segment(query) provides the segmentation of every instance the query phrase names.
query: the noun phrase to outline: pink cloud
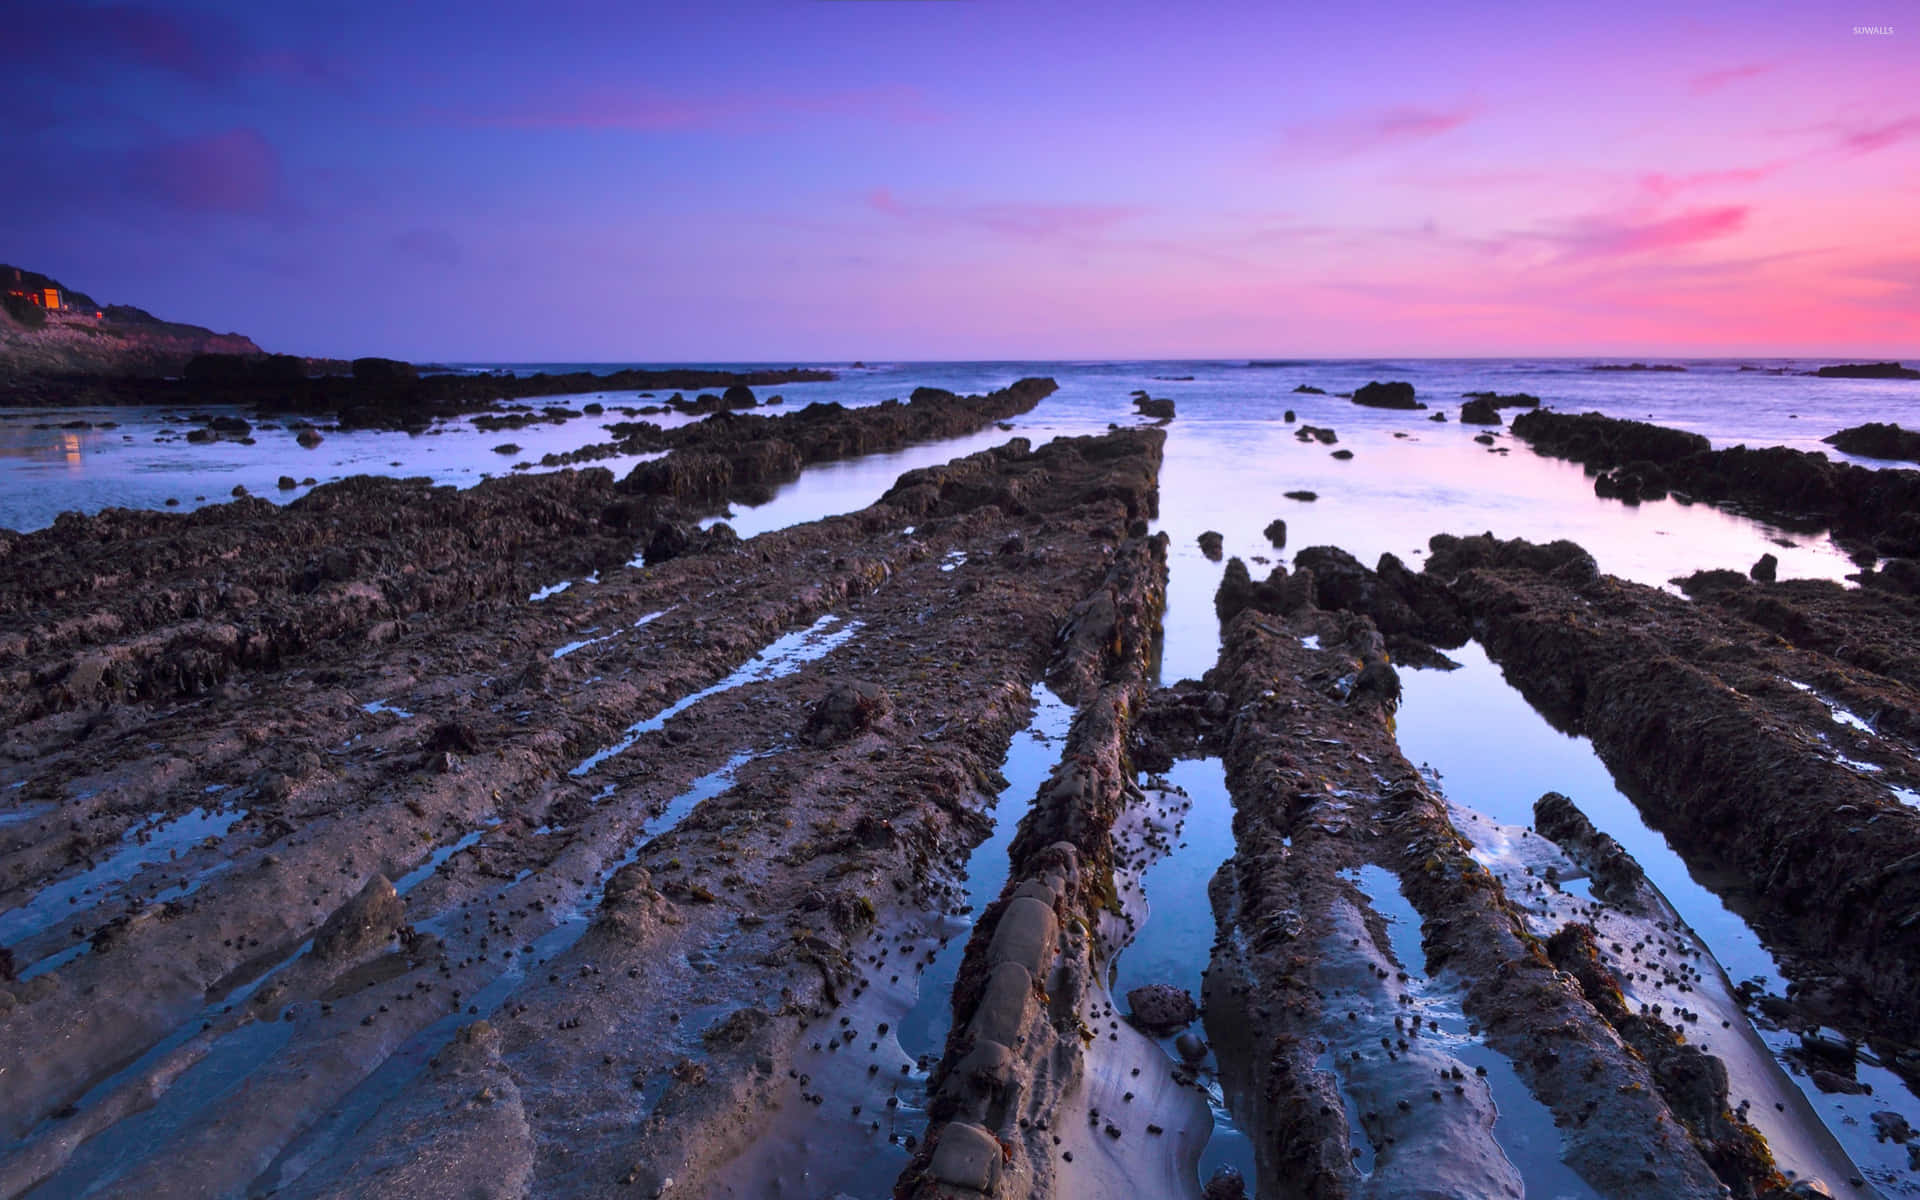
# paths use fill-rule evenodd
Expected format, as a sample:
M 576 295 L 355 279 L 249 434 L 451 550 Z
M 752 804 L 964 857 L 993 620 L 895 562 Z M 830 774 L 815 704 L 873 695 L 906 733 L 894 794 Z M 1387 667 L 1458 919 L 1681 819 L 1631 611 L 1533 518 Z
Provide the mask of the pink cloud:
M 1550 235 L 1548 240 L 1560 246 L 1568 258 L 1582 259 L 1623 256 L 1676 249 L 1729 236 L 1744 228 L 1751 209 L 1747 205 L 1732 205 L 1694 209 L 1659 220 L 1641 220 L 1611 215 L 1590 217 L 1576 222 L 1562 232 Z
M 1094 237 L 1143 214 L 1144 209 L 1122 205 L 983 203 L 953 205 L 903 201 L 886 188 L 876 188 L 866 196 L 867 206 L 874 211 L 927 230 L 976 230 L 1014 238 L 1046 240 Z
M 1879 150 L 1920 134 L 1920 117 L 1908 117 L 1903 119 L 1870 126 L 1858 127 L 1842 132 L 1838 144 L 1839 149 L 1858 154 L 1863 154 Z
M 1735 83 L 1770 73 L 1778 66 L 1774 63 L 1753 63 L 1705 72 L 1694 76 L 1690 81 L 1690 90 L 1697 95 L 1708 94 Z
M 1474 106 L 1460 105 L 1449 109 L 1402 106 L 1294 125 L 1287 130 L 1286 138 L 1289 150 L 1328 157 L 1340 157 L 1427 140 L 1454 131 L 1472 120 L 1479 114 Z
M 1780 170 L 1785 164 L 1779 161 L 1754 167 L 1707 170 L 1675 174 L 1660 172 L 1648 172 L 1641 175 L 1639 181 L 1641 189 L 1657 200 L 1668 199 L 1679 193 L 1698 188 L 1735 184 L 1750 184 L 1766 179 Z
M 259 132 L 243 128 L 217 134 L 173 141 L 133 152 L 125 176 L 136 198 L 154 207 L 164 207 L 192 214 L 262 216 L 285 212 L 286 198 L 279 155 Z

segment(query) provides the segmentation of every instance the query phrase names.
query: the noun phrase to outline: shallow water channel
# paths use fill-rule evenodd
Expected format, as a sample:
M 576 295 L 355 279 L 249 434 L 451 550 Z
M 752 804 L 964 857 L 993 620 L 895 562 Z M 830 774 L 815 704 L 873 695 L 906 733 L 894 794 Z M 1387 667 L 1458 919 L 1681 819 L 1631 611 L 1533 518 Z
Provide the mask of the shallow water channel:
M 1779 965 L 1750 924 L 1690 867 L 1666 837 L 1648 823 L 1640 809 L 1617 788 L 1610 773 L 1585 738 L 1564 735 L 1547 723 L 1505 679 L 1476 643 L 1448 653 L 1463 666 L 1457 671 L 1402 671 L 1404 696 L 1396 726 L 1405 757 L 1431 770 L 1448 797 L 1502 823 L 1526 828 L 1533 823 L 1533 802 L 1549 790 L 1572 798 L 1600 830 L 1612 836 L 1637 859 L 1652 882 L 1735 982 L 1750 980 L 1775 993 L 1785 986 Z M 1823 1123 L 1872 1184 L 1891 1197 L 1920 1197 L 1920 1171 L 1913 1170 L 1905 1146 L 1875 1136 L 1873 1112 L 1895 1111 L 1920 1128 L 1920 1101 L 1893 1072 L 1864 1056 L 1855 1064 L 1858 1081 L 1872 1086 L 1871 1094 L 1823 1094 L 1786 1051 L 1800 1045 L 1799 1035 L 1759 1019 L 1754 1028 Z

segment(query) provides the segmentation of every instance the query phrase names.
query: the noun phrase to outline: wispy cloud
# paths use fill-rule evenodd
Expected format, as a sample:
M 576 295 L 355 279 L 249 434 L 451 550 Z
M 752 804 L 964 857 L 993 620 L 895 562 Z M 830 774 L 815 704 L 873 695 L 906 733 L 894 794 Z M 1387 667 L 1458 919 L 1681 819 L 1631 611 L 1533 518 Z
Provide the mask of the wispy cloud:
M 1425 141 L 1454 131 L 1478 117 L 1477 106 L 1463 104 L 1442 108 L 1407 105 L 1351 114 L 1318 121 L 1295 124 L 1287 129 L 1284 140 L 1287 151 L 1321 157 L 1343 157 Z
M 1910 138 L 1920 136 L 1920 116 L 1910 116 L 1901 119 L 1874 124 L 1837 127 L 1837 149 L 1856 154 L 1865 154 L 1883 149 Z
M 903 200 L 887 188 L 877 188 L 867 194 L 866 203 L 871 210 L 925 230 L 975 230 L 1013 238 L 1036 240 L 1083 239 L 1099 236 L 1142 215 L 1146 210 L 1135 206 L 1092 204 L 977 203 L 949 204 Z
M 737 92 L 710 99 L 690 99 L 635 87 L 594 87 L 555 97 L 479 109 L 432 111 L 429 117 L 466 125 L 517 129 L 652 132 L 702 131 L 785 125 L 802 118 L 841 116 L 920 124 L 937 120 L 917 88 L 893 87 L 834 91 L 807 95 L 769 95 Z
M 1684 192 L 1700 189 L 1760 182 L 1781 170 L 1786 164 L 1780 161 L 1750 167 L 1713 169 L 1680 173 L 1646 172 L 1641 174 L 1638 182 L 1642 191 L 1655 200 L 1666 200 Z
M 270 143 L 256 130 L 242 128 L 211 135 L 169 141 L 135 150 L 128 156 L 125 178 L 130 191 L 142 204 L 202 216 L 286 216 L 290 211 L 280 158 Z
M 70 84 L 78 80 L 103 83 L 110 75 L 131 65 L 204 85 L 217 85 L 251 74 L 274 76 L 344 88 L 348 76 L 341 65 L 302 50 L 274 49 L 258 45 L 234 22 L 207 12 L 186 13 L 135 3 L 90 5 L 19 0 L 0 0 L 0 29 L 5 29 L 10 61 L 25 72 L 55 75 Z
M 1689 89 L 1696 95 L 1709 94 L 1736 83 L 1766 75 L 1777 68 L 1777 63 L 1766 62 L 1740 65 L 1696 74 L 1689 82 Z
M 1751 209 L 1743 204 L 1691 209 L 1673 216 L 1650 220 L 1637 214 L 1599 214 L 1580 219 L 1545 235 L 1545 240 L 1559 248 L 1565 258 L 1575 260 L 1617 257 L 1674 250 L 1730 236 L 1745 228 Z
M 462 257 L 461 247 L 456 239 L 445 230 L 434 228 L 415 228 L 403 232 L 392 239 L 391 248 L 397 254 L 416 263 L 437 267 L 457 266 Z

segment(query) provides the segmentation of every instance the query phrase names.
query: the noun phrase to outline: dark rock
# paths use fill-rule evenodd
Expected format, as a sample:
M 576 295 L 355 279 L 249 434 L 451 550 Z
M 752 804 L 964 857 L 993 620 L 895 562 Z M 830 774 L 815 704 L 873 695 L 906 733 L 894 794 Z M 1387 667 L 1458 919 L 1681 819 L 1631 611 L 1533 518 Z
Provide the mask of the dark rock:
M 1176 408 L 1173 400 L 1146 396 L 1135 396 L 1134 403 L 1137 411 L 1143 415 L 1160 420 L 1172 420 L 1176 414 Z
M 1175 1043 L 1176 1050 L 1187 1063 L 1198 1063 L 1206 1058 L 1207 1046 L 1203 1039 L 1190 1031 L 1179 1035 Z
M 1275 518 L 1264 528 L 1263 533 L 1275 549 L 1284 549 L 1287 539 L 1287 525 L 1283 519 Z
M 1434 411 L 1428 418 L 1429 422 L 1442 423 L 1447 423 L 1446 413 L 1439 411 Z
M 735 384 L 725 389 L 721 397 L 721 405 L 727 409 L 748 409 L 756 406 L 757 400 L 752 390 L 744 384 Z
M 1187 991 L 1169 984 L 1160 983 L 1134 988 L 1127 993 L 1126 999 L 1134 1023 L 1150 1032 L 1162 1034 L 1190 1025 L 1199 1015 L 1196 1003 Z
M 1920 370 L 1905 367 L 1897 362 L 1883 362 L 1872 364 L 1845 364 L 1822 367 L 1813 372 L 1814 376 L 1826 378 L 1876 379 L 1920 379 Z
M 1402 381 L 1385 382 L 1370 382 L 1357 389 L 1351 398 L 1354 404 L 1368 407 L 1410 410 L 1423 409 L 1428 406 L 1415 400 L 1415 390 L 1412 384 Z
M 1749 574 L 1755 581 L 1770 583 L 1775 581 L 1777 575 L 1778 561 L 1777 557 L 1771 553 L 1764 553 L 1750 569 Z
M 217 440 L 217 436 L 211 429 L 203 428 L 197 428 L 189 431 L 186 435 L 186 442 L 197 444 L 204 444 L 213 442 Z
M 414 366 L 406 362 L 376 357 L 365 357 L 352 360 L 351 369 L 352 377 L 356 384 L 376 389 L 389 389 L 419 380 L 418 373 Z
M 1293 423 L 1296 419 L 1295 411 L 1291 409 L 1286 409 L 1283 414 L 1283 421 L 1289 424 Z
M 1202 1200 L 1245 1200 L 1248 1195 L 1246 1182 L 1239 1171 L 1230 1165 L 1224 1165 L 1216 1169 L 1204 1186 Z
M 320 445 L 324 439 L 318 431 L 307 427 L 299 432 L 296 439 L 298 444 L 304 448 L 311 449 Z
M 1538 408 L 1540 401 L 1539 397 L 1524 393 L 1502 394 L 1490 391 L 1463 392 L 1463 398 L 1473 400 L 1483 400 L 1491 403 L 1494 408 L 1518 407 L 1531 409 Z
M 455 751 L 466 754 L 478 753 L 482 745 L 474 730 L 466 724 L 458 722 L 443 722 L 434 729 L 424 744 L 424 749 L 430 753 L 446 751 Z
M 1345 461 L 1350 460 L 1354 457 L 1354 452 L 1349 449 L 1340 449 L 1332 452 L 1331 457 L 1337 460 Z
M 1255 583 L 1243 561 L 1236 557 L 1229 560 L 1214 600 L 1217 618 L 1223 625 L 1244 609 L 1277 615 L 1286 615 L 1315 605 L 1315 585 L 1312 570 L 1302 569 L 1289 573 L 1284 566 L 1276 566 L 1266 580 Z
M 841 742 L 866 730 L 892 709 L 891 698 L 879 684 L 859 680 L 841 680 L 833 683 L 827 692 L 812 708 L 802 736 L 811 745 L 826 745 Z
M 310 954 L 322 962 L 340 962 L 356 959 L 384 945 L 404 922 L 405 909 L 392 884 L 384 875 L 375 874 L 360 892 L 333 913 L 313 937 Z
M 1856 1080 L 1825 1069 L 1815 1069 L 1809 1073 L 1809 1078 L 1823 1093 L 1856 1095 L 1865 1093 L 1865 1087 Z
M 519 444 L 508 442 L 493 447 L 494 452 L 504 455 L 515 455 L 520 453 L 522 449 Z
M 1794 529 L 1827 525 L 1837 536 L 1871 543 L 1872 552 L 1887 557 L 1920 556 L 1920 472 L 1835 462 L 1823 455 L 1780 447 L 1712 449 L 1706 439 L 1696 434 L 1589 413 L 1576 416 L 1540 410 L 1516 416 L 1511 429 L 1537 452 L 1582 463 L 1590 474 L 1610 476 L 1595 486 L 1598 493 L 1632 501 L 1652 495 L 1684 492 L 1690 500 L 1736 505 L 1751 514 L 1764 513 Z
M 1297 394 L 1302 394 L 1325 395 L 1324 389 L 1308 385 L 1302 384 L 1294 387 L 1293 392 Z
M 1495 404 L 1489 399 L 1472 399 L 1462 406 L 1460 417 L 1461 423 L 1468 424 L 1498 426 L 1504 424 Z
M 1402 696 L 1401 682 L 1397 670 L 1384 657 L 1365 663 L 1356 678 L 1348 697 L 1349 704 L 1371 704 L 1389 709 L 1397 708 Z
M 1478 444 L 1489 446 L 1494 445 L 1496 440 L 1492 434 L 1483 433 L 1475 436 L 1473 440 Z
M 1891 1111 L 1877 1111 L 1869 1115 L 1877 1137 L 1904 1144 L 1913 1137 L 1913 1130 L 1909 1122 L 1902 1114 Z
M 1471 537 L 1438 534 L 1429 539 L 1429 557 L 1425 573 L 1443 580 L 1451 580 L 1468 571 L 1481 568 L 1521 568 L 1549 576 L 1571 586 L 1579 586 L 1599 577 L 1598 567 L 1591 555 L 1576 543 L 1563 539 L 1544 544 L 1531 543 L 1523 539 L 1499 540 L 1489 533 Z
M 252 430 L 250 423 L 239 417 L 222 415 L 214 417 L 209 424 L 211 429 L 217 434 L 225 436 L 244 437 L 250 434 Z
M 1338 440 L 1336 431 L 1330 428 L 1319 427 L 1308 424 L 1302 424 L 1294 435 L 1296 439 L 1305 442 L 1311 440 L 1316 440 L 1323 444 L 1335 444 Z
M 1892 558 L 1881 564 L 1878 570 L 1864 570 L 1859 577 L 1864 586 L 1908 596 L 1920 596 L 1920 561 L 1912 558 Z
M 1198 536 L 1198 544 L 1206 558 L 1211 561 L 1220 561 L 1223 549 L 1223 535 L 1216 531 L 1207 531 Z
M 235 485 L 231 491 L 231 495 L 237 498 L 246 496 L 249 494 L 244 485 Z
M 298 485 L 294 477 L 283 475 L 278 478 L 277 484 L 278 488 L 283 491 L 295 489 Z
M 1317 493 L 1309 490 L 1294 490 L 1283 493 L 1283 497 L 1304 502 L 1311 502 L 1317 500 Z
M 1865 457 L 1920 462 L 1920 430 L 1907 430 L 1896 424 L 1870 422 L 1861 425 L 1844 429 L 1821 440 L 1847 453 Z

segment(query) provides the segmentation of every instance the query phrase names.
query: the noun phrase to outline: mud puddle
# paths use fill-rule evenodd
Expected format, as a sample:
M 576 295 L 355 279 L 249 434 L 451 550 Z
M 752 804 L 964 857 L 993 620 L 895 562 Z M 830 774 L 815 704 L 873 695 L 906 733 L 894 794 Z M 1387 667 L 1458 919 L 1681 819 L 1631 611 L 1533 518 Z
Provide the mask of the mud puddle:
M 553 651 L 551 657 L 558 660 L 587 647 L 616 639 L 622 634 L 631 630 L 641 628 L 664 616 L 676 606 L 650 612 L 633 621 L 628 627 L 600 636 L 586 638 L 567 643 Z M 597 626 L 582 632 L 597 633 Z
M 244 810 L 221 812 L 211 808 L 196 808 L 176 818 L 157 814 L 121 835 L 121 847 L 84 871 L 49 885 L 24 904 L 0 914 L 0 943 L 10 943 L 23 936 L 43 929 L 64 917 L 98 905 L 115 889 L 133 880 L 144 867 L 173 861 L 207 838 L 221 839 L 246 814 Z
M 644 734 L 662 729 L 667 721 L 706 699 L 748 684 L 767 682 L 795 673 L 806 663 L 820 659 L 851 639 L 863 625 L 829 612 L 805 629 L 791 632 L 774 640 L 720 681 L 684 697 L 652 716 L 629 726 L 623 739 L 588 756 L 569 772 L 576 777 L 583 776 L 607 760 L 632 747 Z
M 1406 898 L 1394 873 L 1371 863 L 1340 874 L 1356 886 L 1385 925 L 1391 951 L 1403 970 L 1405 1036 L 1466 1066 L 1490 1090 L 1495 1114 L 1491 1135 L 1524 1183 L 1524 1195 L 1562 1200 L 1598 1200 L 1598 1194 L 1563 1162 L 1563 1145 L 1550 1110 L 1535 1098 L 1508 1058 L 1479 1040 L 1477 1027 L 1465 1015 L 1459 988 L 1454 981 L 1429 975 L 1421 939 L 1419 915 Z M 1350 1108 L 1375 1105 L 1384 1110 L 1383 1097 L 1352 1095 L 1346 1085 L 1354 1058 L 1338 1064 Z M 1394 1098 L 1393 1103 L 1435 1103 L 1431 1094 Z M 1433 1086 L 1443 1101 L 1456 1083 L 1442 1080 Z M 1379 1119 L 1354 1124 L 1356 1135 Z M 1403 1023 L 1396 1015 L 1396 1033 Z
M 901 1048 L 919 1063 L 930 1065 L 943 1051 L 952 1020 L 951 995 L 970 929 L 977 916 L 1003 890 L 1010 868 L 1008 849 L 1024 810 L 1058 762 L 1062 742 L 1072 722 L 1074 710 L 1042 683 L 1032 686 L 1034 712 L 1028 726 L 1014 737 L 1000 770 L 1007 783 L 990 815 L 994 829 L 972 852 L 965 866 L 964 913 L 954 913 L 952 932 L 921 976 L 918 998 L 898 1024 Z M 925 1066 L 921 1066 L 917 1079 L 924 1086 Z
M 987 815 L 993 828 L 967 857 L 964 880 L 947 911 L 877 931 L 863 951 L 868 986 L 824 1021 L 781 1086 L 798 1093 L 800 1115 L 771 1128 L 756 1151 L 729 1167 L 716 1182 L 715 1195 L 884 1197 L 890 1193 L 927 1124 L 928 1074 L 945 1048 L 952 1021 L 952 993 L 974 920 L 1003 890 L 1011 867 L 1008 850 L 1022 815 L 1057 763 L 1075 711 L 1042 682 L 1030 688 L 1034 711 L 1026 727 L 1014 735 L 1000 768 L 1005 784 Z
M 1150 798 L 1179 799 L 1180 818 L 1162 852 L 1145 866 L 1137 881 L 1142 907 L 1133 936 L 1115 962 L 1111 992 L 1120 998 L 1137 988 L 1162 982 L 1186 989 L 1198 997 L 1216 929 L 1207 887 L 1213 875 L 1233 854 L 1232 810 L 1223 765 L 1218 758 L 1182 759 L 1161 776 L 1141 775 L 1139 782 Z M 1199 1175 L 1203 1181 L 1225 1166 L 1233 1168 L 1249 1183 L 1257 1178 L 1254 1148 L 1244 1132 L 1236 1126 L 1226 1101 L 1211 1045 L 1197 1075 L 1213 1118 L 1213 1132 L 1200 1156 Z M 1154 1039 L 1174 1062 L 1182 1061 L 1176 1033 Z
M 1776 993 L 1785 983 L 1779 964 L 1746 920 L 1694 874 L 1663 834 L 1649 826 L 1584 739 L 1555 731 L 1504 679 L 1476 642 L 1448 652 L 1462 667 L 1456 671 L 1403 671 L 1404 700 L 1398 716 L 1398 739 L 1408 759 L 1434 771 L 1447 793 L 1498 823 L 1523 829 L 1531 826 L 1533 802 L 1550 790 L 1571 796 L 1599 829 L 1613 837 L 1634 857 L 1686 927 L 1671 936 L 1692 935 L 1712 962 L 1702 963 L 1705 972 Z M 1781 1146 L 1785 1164 L 1796 1141 L 1824 1139 L 1793 1128 L 1796 1112 L 1813 1116 L 1871 1183 L 1892 1197 L 1920 1197 L 1920 1173 L 1901 1142 L 1878 1136 L 1873 1112 L 1891 1112 L 1920 1129 L 1920 1102 L 1895 1075 L 1861 1053 L 1851 1065 L 1858 1083 L 1872 1085 L 1872 1094 L 1823 1093 L 1796 1054 L 1803 1042 L 1796 1030 L 1778 1028 L 1758 1012 L 1745 1011 L 1714 1019 L 1698 1038 L 1710 1052 L 1739 1057 L 1719 1021 L 1746 1021 L 1801 1097 L 1782 1096 L 1772 1114 L 1761 1101 L 1748 1108 L 1750 1121 Z M 1554 891 L 1580 904 L 1588 899 L 1577 881 L 1561 887 L 1529 881 L 1541 896 L 1513 889 L 1517 900 L 1525 896 L 1529 916 L 1555 908 L 1540 897 Z M 1479 844 L 1492 832 L 1469 817 L 1455 819 L 1462 833 Z M 1735 1083 L 1729 1102 L 1757 1099 L 1741 1093 L 1737 1063 L 1729 1060 Z M 1692 1008 L 1707 1008 L 1705 984 L 1687 993 Z M 1845 1178 L 1826 1181 L 1845 1188 Z M 1747 1090 L 1765 1093 L 1759 1082 Z
M 493 1017 L 530 977 L 573 947 L 590 927 L 611 876 L 636 860 L 652 840 L 671 831 L 702 802 L 732 788 L 739 768 L 766 753 L 739 752 L 719 768 L 697 779 L 641 827 L 623 853 L 603 865 L 589 888 L 570 902 L 552 908 L 557 924 L 533 938 L 522 952 L 504 960 L 504 968 L 454 1010 L 413 1035 L 312 1127 L 287 1146 L 254 1184 L 251 1192 L 269 1192 L 288 1185 L 351 1141 L 362 1127 L 421 1074 L 465 1024 Z M 421 930 L 446 935 L 463 916 L 462 907 L 455 907 L 420 925 Z M 522 872 L 494 900 L 503 905 L 538 872 Z

